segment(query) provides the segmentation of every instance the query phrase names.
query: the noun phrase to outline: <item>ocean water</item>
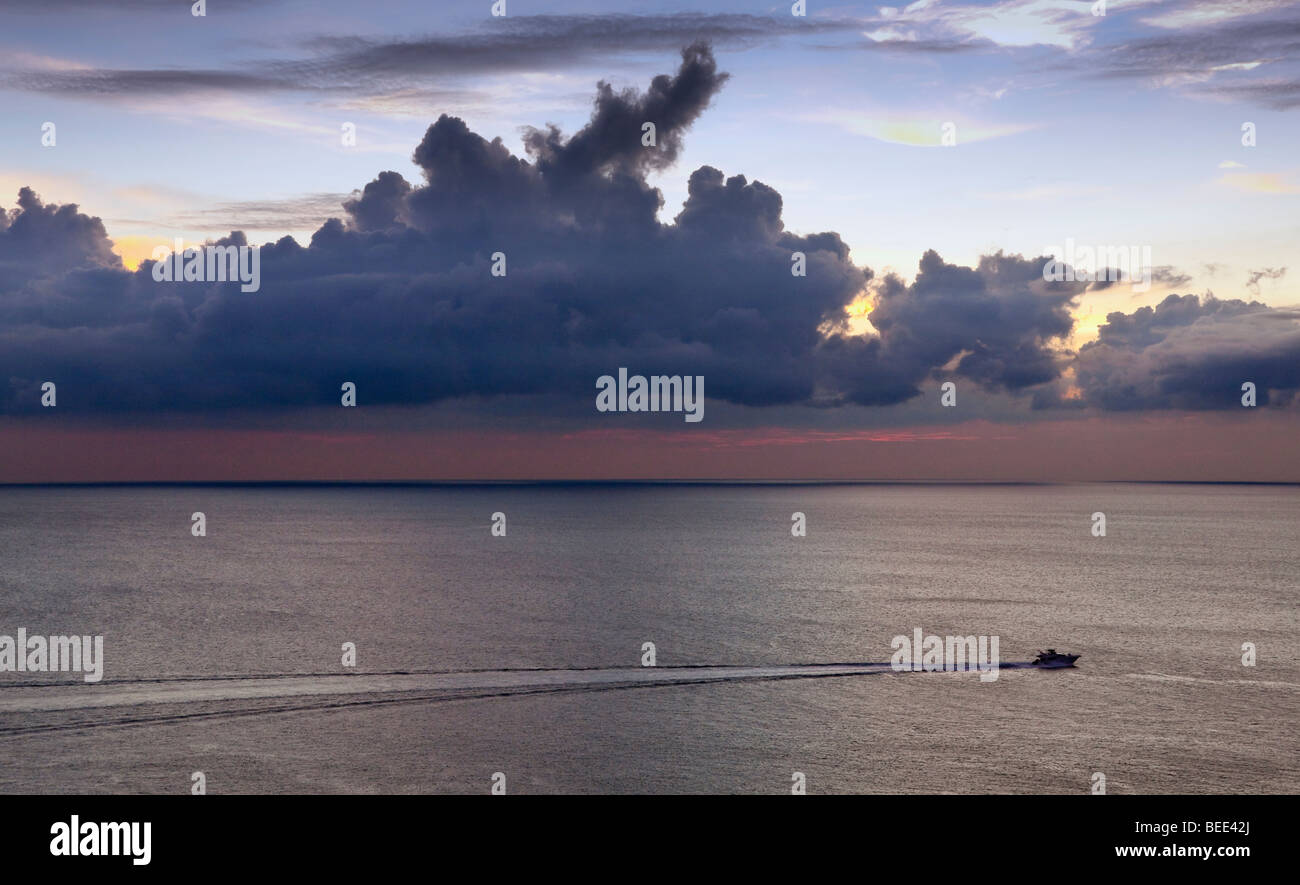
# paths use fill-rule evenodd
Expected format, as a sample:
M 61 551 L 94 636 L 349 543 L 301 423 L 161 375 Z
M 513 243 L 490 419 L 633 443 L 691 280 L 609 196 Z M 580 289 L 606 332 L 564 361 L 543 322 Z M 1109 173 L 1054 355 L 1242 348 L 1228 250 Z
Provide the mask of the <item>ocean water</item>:
M 1281 486 L 1138 485 L 886 485 L 662 486 L 0 488 L 0 635 L 103 635 L 104 680 L 88 685 L 75 673 L 0 673 L 0 792 L 185 793 L 200 770 L 211 793 L 487 793 L 499 771 L 510 793 L 670 792 L 789 793 L 794 772 L 803 772 L 809 793 L 1087 793 L 1099 771 L 1110 793 L 1255 793 L 1300 791 L 1300 623 L 1300 488 Z M 1083 655 L 1074 670 L 1005 669 L 991 682 L 973 673 L 892 673 L 890 640 L 920 627 L 929 635 L 998 635 L 1003 662 L 1025 661 L 1047 646 Z M 190 535 L 192 512 L 206 513 L 207 537 Z M 807 514 L 807 537 L 791 537 L 793 512 Z M 1107 536 L 1092 536 L 1093 512 L 1106 513 Z M 1242 666 L 1242 643 L 1256 644 L 1257 666 Z M 493 512 L 506 514 L 506 536 L 491 535 Z M 356 643 L 356 667 L 342 666 L 342 645 Z M 643 643 L 654 642 L 656 667 L 642 668 Z

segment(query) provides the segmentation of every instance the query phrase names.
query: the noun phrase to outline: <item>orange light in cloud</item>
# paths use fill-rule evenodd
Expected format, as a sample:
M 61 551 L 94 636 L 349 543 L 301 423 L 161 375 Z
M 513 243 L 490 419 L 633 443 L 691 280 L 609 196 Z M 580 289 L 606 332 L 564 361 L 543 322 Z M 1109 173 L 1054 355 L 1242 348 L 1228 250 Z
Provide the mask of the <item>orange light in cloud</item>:
M 162 246 L 169 248 L 173 245 L 171 240 L 160 237 L 127 235 L 113 237 L 113 251 L 121 258 L 126 268 L 131 271 L 135 271 L 145 259 L 152 259 L 155 247 Z

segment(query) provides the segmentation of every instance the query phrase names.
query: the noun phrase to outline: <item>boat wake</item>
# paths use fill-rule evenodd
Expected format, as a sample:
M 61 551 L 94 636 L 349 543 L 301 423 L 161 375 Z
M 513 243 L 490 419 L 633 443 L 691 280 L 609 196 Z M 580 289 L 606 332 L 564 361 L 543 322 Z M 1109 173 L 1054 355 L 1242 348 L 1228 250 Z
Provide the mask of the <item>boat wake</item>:
M 895 673 L 889 663 L 825 663 L 763 666 L 713 665 L 638 667 L 542 668 L 439 671 L 396 671 L 379 673 L 227 675 L 108 680 L 92 684 L 81 682 L 0 685 L 0 738 L 89 729 L 398 704 L 432 703 L 565 692 L 615 690 L 732 682 L 846 677 Z M 1001 669 L 1033 668 L 1030 663 L 1002 663 Z

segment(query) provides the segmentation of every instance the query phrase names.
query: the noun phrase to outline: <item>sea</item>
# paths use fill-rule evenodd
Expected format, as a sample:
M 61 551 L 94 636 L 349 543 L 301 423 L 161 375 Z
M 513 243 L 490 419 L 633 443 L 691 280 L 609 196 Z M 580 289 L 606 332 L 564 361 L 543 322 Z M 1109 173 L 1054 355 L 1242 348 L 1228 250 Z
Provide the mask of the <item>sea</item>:
M 572 793 L 883 794 L 1300 793 L 1300 487 L 1280 484 L 790 484 L 317 485 L 0 487 L 0 666 L 5 635 L 102 637 L 102 678 L 89 683 L 83 671 L 0 671 L 0 793 L 190 793 L 200 781 L 207 793 Z M 996 673 L 896 670 L 897 638 L 996 636 L 1002 667 Z M 1019 666 L 1047 647 L 1081 656 L 1074 668 L 1049 670 Z

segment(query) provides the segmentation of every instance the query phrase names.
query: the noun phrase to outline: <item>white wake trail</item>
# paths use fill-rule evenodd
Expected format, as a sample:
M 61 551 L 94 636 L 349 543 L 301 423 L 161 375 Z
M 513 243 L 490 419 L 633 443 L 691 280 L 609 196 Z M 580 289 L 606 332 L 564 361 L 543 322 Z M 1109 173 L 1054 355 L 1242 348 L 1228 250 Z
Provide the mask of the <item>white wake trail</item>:
M 0 713 L 29 713 L 139 705 L 175 704 L 340 695 L 379 695 L 414 692 L 457 693 L 476 691 L 562 690 L 571 688 L 666 685 L 745 680 L 782 679 L 861 675 L 891 671 L 887 663 L 803 665 L 651 667 L 474 671 L 426 673 L 235 677 L 175 679 L 144 682 L 26 686 L 11 692 L 0 686 Z

